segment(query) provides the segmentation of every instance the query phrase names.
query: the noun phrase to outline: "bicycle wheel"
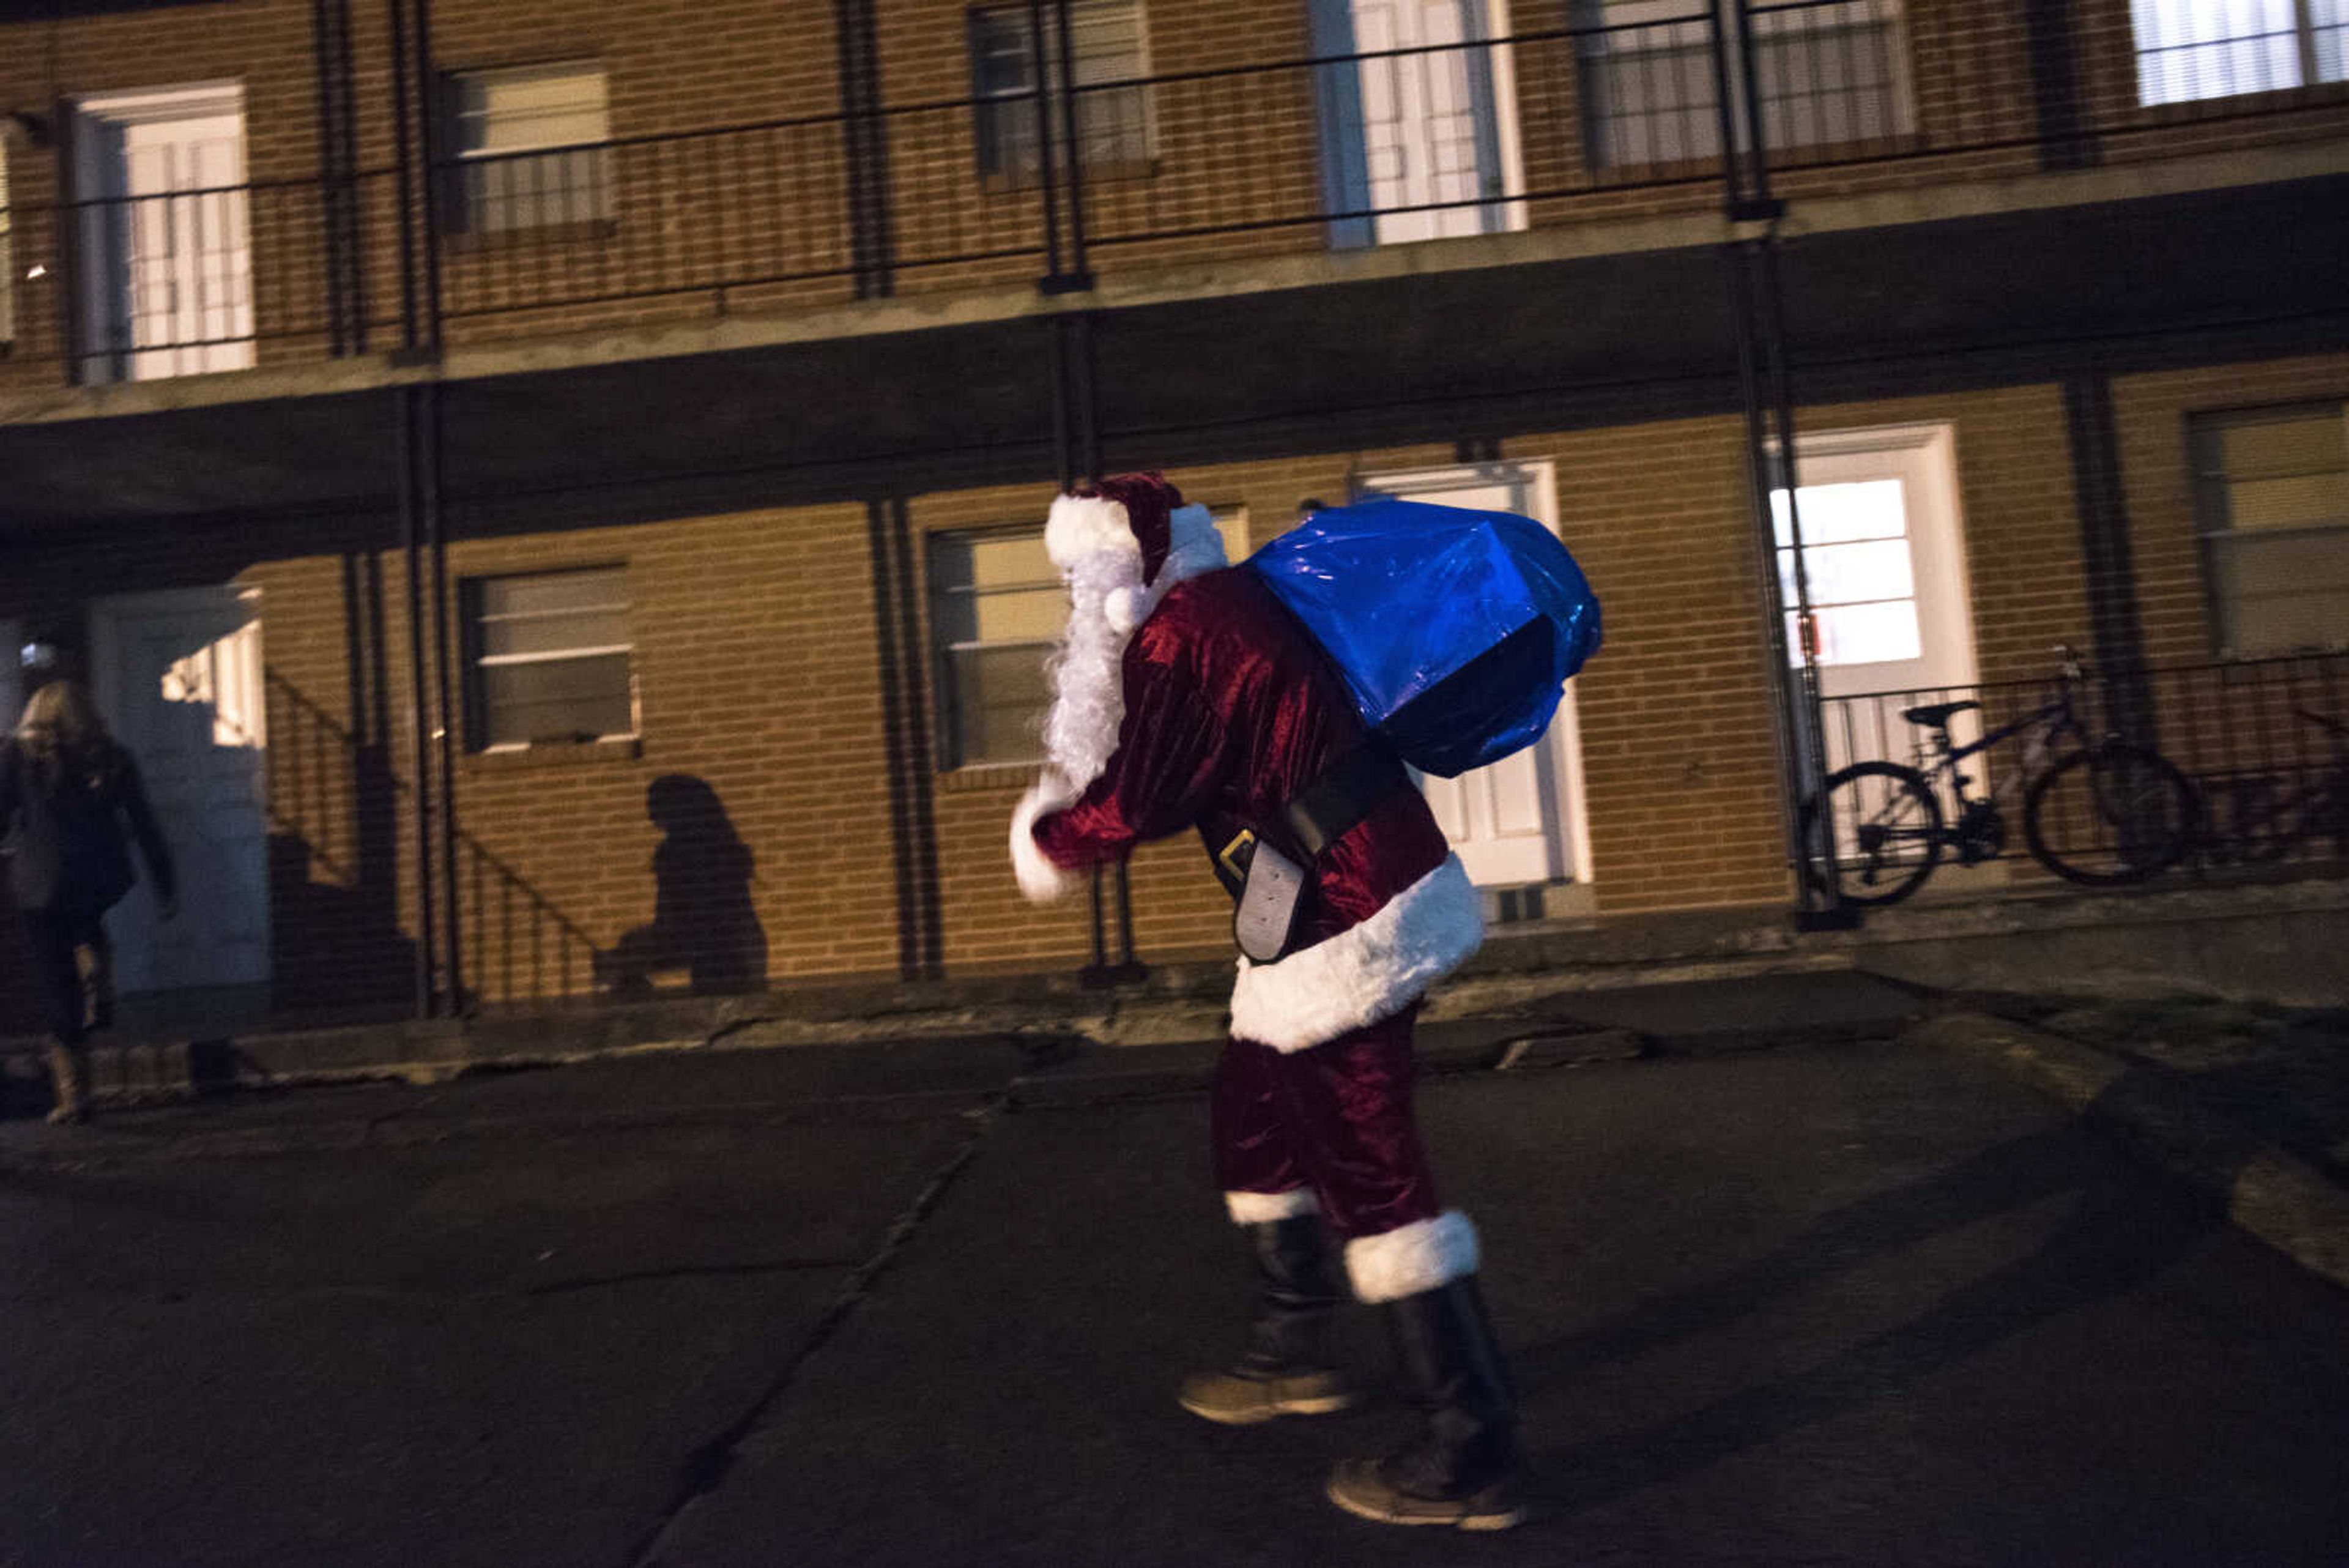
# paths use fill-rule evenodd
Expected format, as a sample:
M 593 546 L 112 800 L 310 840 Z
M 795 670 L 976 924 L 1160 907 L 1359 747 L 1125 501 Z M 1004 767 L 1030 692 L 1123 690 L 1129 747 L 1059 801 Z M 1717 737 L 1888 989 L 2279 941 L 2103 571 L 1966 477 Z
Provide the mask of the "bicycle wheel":
M 1885 906 L 1907 898 L 1930 875 L 1941 855 L 1945 840 L 1941 811 L 1927 777 L 1915 770 L 1878 760 L 1853 763 L 1827 776 L 1820 795 L 1806 804 L 1802 826 L 1806 846 L 1814 841 L 1821 799 L 1827 804 L 1834 839 L 1834 896 L 1848 904 Z
M 2085 886 L 2117 886 L 2143 881 L 2179 863 L 2193 846 L 2199 813 L 2193 786 L 2178 768 L 2156 753 L 2130 745 L 2110 745 L 2068 757 L 2033 782 L 2025 798 L 2025 839 L 2034 857 L 2060 876 Z

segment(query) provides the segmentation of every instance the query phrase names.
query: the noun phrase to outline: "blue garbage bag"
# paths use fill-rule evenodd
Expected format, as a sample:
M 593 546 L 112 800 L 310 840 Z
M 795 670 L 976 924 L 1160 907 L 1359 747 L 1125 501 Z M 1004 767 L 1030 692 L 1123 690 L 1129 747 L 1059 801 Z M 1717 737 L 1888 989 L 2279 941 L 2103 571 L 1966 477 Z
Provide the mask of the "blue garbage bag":
M 1582 573 L 1562 544 L 1541 524 L 1519 515 L 1383 498 L 1318 512 L 1259 549 L 1247 562 L 1319 642 L 1342 674 L 1362 719 L 1421 771 L 1449 778 L 1507 755 L 1539 739 L 1555 713 L 1565 683 L 1599 646 L 1600 608 Z

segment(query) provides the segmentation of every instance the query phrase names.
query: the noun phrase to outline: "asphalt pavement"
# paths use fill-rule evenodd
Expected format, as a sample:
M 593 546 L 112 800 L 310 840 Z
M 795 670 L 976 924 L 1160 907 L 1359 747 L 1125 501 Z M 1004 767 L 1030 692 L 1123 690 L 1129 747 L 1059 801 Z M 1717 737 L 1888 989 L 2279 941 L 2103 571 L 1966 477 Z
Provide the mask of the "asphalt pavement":
M 1484 1230 L 1488 1294 L 1520 1383 L 1545 1518 L 1505 1536 L 1473 1539 L 1361 1523 L 1320 1500 L 1328 1463 L 1399 1435 L 1400 1408 L 1237 1430 L 1197 1423 L 1171 1400 L 1182 1372 L 1232 1347 L 1245 1292 L 1244 1260 L 1206 1176 L 1204 1044 L 1081 1051 L 1035 1036 L 681 1052 L 457 1079 L 227 1096 L 109 1116 L 84 1132 L 0 1124 L 0 1563 L 36 1565 L 957 1563 L 2339 1563 L 2349 1532 L 2349 1295 L 2230 1223 L 2225 1200 L 2135 1156 L 2107 1130 L 1981 1059 L 1924 1044 L 1899 1019 L 1858 1007 L 1817 1030 L 1714 1035 L 1719 1050 L 1659 1050 L 1633 1014 L 1522 1039 L 1515 1068 L 1489 1072 L 1494 1039 L 1433 1031 L 1421 1116 L 1448 1196 Z M 1385 1366 L 1374 1315 L 1356 1308 L 1346 1329 L 1365 1368 Z

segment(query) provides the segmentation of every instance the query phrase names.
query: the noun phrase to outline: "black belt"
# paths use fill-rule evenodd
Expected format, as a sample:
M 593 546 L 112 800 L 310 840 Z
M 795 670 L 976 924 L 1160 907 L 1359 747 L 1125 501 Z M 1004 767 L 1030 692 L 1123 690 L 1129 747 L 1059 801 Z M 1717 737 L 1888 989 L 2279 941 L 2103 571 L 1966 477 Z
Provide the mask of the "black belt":
M 1410 786 L 1408 774 L 1397 756 L 1373 739 L 1353 750 L 1325 770 L 1281 808 L 1273 838 L 1287 851 L 1299 853 L 1309 865 L 1392 794 Z M 1233 897 L 1241 897 L 1259 836 L 1253 828 L 1244 828 L 1213 856 L 1216 870 Z

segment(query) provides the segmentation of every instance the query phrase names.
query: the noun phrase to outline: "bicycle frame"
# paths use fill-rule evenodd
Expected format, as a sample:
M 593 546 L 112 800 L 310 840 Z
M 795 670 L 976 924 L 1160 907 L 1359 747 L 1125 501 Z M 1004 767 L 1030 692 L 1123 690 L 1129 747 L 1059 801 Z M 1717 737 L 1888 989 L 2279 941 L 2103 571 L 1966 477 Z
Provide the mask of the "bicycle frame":
M 1917 769 L 1938 785 L 1945 775 L 1958 805 L 1972 805 L 1964 787 L 1973 780 L 1957 771 L 1965 761 L 2023 732 L 2044 727 L 2040 746 L 2025 748 L 2025 755 L 1983 798 L 1994 801 L 2009 797 L 2030 774 L 2035 764 L 2060 736 L 2070 733 L 2085 738 L 2085 728 L 2079 724 L 2069 691 L 2022 718 L 1991 731 L 1967 745 L 1958 746 L 1951 742 L 1948 725 L 1933 726 L 1930 755 L 1928 742 L 1920 742 L 1917 752 Z

